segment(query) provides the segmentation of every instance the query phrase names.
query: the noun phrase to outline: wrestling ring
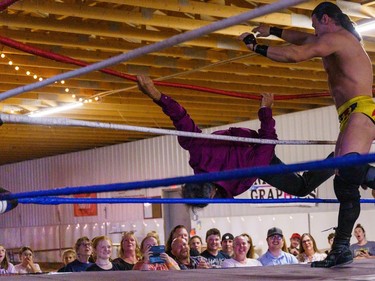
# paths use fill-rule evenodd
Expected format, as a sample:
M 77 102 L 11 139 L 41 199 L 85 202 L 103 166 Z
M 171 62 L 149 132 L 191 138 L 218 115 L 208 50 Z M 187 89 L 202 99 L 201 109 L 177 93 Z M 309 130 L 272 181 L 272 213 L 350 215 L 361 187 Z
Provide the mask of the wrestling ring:
M 337 199 L 324 199 L 320 198 L 308 199 L 304 198 L 286 199 L 223 199 L 141 198 L 75 198 L 61 197 L 76 194 L 109 192 L 116 191 L 127 191 L 145 188 L 155 188 L 190 183 L 196 183 L 243 178 L 330 168 L 338 168 L 353 165 L 375 162 L 375 154 L 320 160 L 287 165 L 280 165 L 236 170 L 162 179 L 121 183 L 72 187 L 7 194 L 0 195 L 0 200 L 8 200 L 17 199 L 20 204 L 58 205 L 63 204 L 93 204 L 146 203 L 175 204 L 188 203 L 254 204 L 273 203 L 338 203 Z M 47 274 L 20 276 L 6 276 L 7 280 L 17 280 L 21 279 L 34 280 L 85 280 L 89 279 L 94 280 L 159 280 L 163 279 L 176 280 L 243 280 L 247 279 L 258 280 L 299 280 L 303 279 L 318 280 L 375 280 L 375 262 L 371 260 L 357 260 L 348 267 L 337 269 L 323 269 L 311 268 L 307 265 L 287 265 L 282 267 L 222 269 L 208 270 L 197 270 L 174 272 L 100 272 L 92 273 Z M 95 64 L 85 66 L 79 69 L 61 74 L 45 80 L 4 92 L 0 96 L 1 100 L 63 80 L 101 69 L 122 62 L 171 46 L 199 37 L 214 31 L 306 1 L 289 0 L 277 2 L 240 15 L 217 22 L 199 29 L 181 34 L 160 42 L 137 49 Z M 167 135 L 207 138 L 213 138 L 223 140 L 267 144 L 294 145 L 306 145 L 313 144 L 318 145 L 335 144 L 331 141 L 265 140 L 191 133 L 131 126 L 82 121 L 58 118 L 33 118 L 24 116 L 1 114 L 0 118 L 5 123 L 14 123 L 56 126 L 75 126 L 116 130 L 132 130 Z M 362 199 L 360 203 L 375 204 L 375 199 Z

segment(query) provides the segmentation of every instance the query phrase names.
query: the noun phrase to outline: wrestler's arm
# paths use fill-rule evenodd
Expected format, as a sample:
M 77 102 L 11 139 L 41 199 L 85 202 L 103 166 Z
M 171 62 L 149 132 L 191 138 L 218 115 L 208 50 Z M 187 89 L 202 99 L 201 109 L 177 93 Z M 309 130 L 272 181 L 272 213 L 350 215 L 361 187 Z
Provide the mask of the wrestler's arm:
M 325 57 L 330 55 L 338 51 L 342 47 L 345 42 L 342 42 L 341 37 L 334 33 L 328 33 L 321 36 L 312 42 L 302 45 L 276 46 L 271 46 L 267 47 L 267 51 L 263 55 L 272 60 L 280 62 L 293 63 L 305 61 L 317 57 Z M 257 42 L 255 45 L 251 44 L 246 45 L 249 50 L 255 50 L 258 46 Z
M 258 112 L 258 116 L 261 124 L 259 131 L 258 129 L 259 138 L 264 139 L 277 139 L 277 136 L 275 126 L 275 121 L 272 116 L 272 109 L 271 109 L 273 102 L 273 94 L 263 94 L 262 96 L 261 107 Z M 254 158 L 257 166 L 261 166 L 268 165 L 274 154 L 275 144 L 259 144 L 255 146 L 254 154 Z
M 258 131 L 260 138 L 269 139 L 277 139 L 277 136 L 275 126 L 275 121 L 272 116 L 272 107 L 274 99 L 274 95 L 272 94 L 266 93 L 268 94 L 262 94 L 262 98 L 259 111 L 258 112 L 258 116 L 261 123 L 261 127 Z
M 341 47 L 337 45 L 334 39 L 334 34 L 327 34 L 326 36 L 322 36 L 317 40 L 312 43 L 308 43 L 300 46 L 294 45 L 279 47 L 268 47 L 267 57 L 274 61 L 292 63 L 300 62 L 308 60 L 313 58 L 320 57 L 325 57 L 330 55 L 337 51 Z
M 148 96 L 155 101 L 159 101 L 161 98 L 161 93 L 155 86 L 153 82 L 150 78 L 150 77 L 142 75 L 138 75 L 137 78 L 138 89 L 144 94 Z
M 265 24 L 261 24 L 253 29 L 252 31 L 253 33 L 257 33 L 256 37 L 267 37 L 271 35 L 274 35 L 282 39 L 287 42 L 297 45 L 302 45 L 308 43 L 310 43 L 316 40 L 316 36 L 310 33 L 293 30 L 287 29 L 282 29 L 276 28 L 276 30 L 278 34 L 271 34 L 271 29 L 272 27 L 275 31 L 275 28 Z
M 150 97 L 154 102 L 160 106 L 165 114 L 170 117 L 176 129 L 179 131 L 193 132 L 200 133 L 202 132 L 197 125 L 196 125 L 187 112 L 183 107 L 170 97 L 166 95 L 161 93 L 155 86 L 153 82 L 149 77 L 140 75 L 141 76 L 137 76 L 138 86 L 142 93 Z M 178 137 L 179 144 L 185 149 L 188 150 L 199 140 L 198 138 Z

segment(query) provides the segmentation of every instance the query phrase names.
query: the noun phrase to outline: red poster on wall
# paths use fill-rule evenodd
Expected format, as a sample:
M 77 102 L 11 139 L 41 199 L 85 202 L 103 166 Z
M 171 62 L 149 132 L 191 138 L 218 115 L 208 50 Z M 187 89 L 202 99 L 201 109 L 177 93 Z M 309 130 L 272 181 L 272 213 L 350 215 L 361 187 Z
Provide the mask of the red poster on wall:
M 74 204 L 74 215 L 75 217 L 88 216 L 97 216 L 97 204 Z M 97 194 L 95 193 L 87 193 L 85 194 L 79 194 L 73 196 L 76 198 L 97 198 Z

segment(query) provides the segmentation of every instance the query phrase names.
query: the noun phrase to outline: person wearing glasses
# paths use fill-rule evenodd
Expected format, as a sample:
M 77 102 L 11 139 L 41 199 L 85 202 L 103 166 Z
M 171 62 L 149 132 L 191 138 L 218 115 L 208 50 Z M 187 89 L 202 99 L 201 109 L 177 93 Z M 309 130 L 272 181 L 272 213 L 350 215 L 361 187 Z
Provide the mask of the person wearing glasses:
M 308 233 L 305 233 L 301 235 L 299 250 L 299 254 L 297 257 L 299 263 L 304 264 L 324 260 L 327 256 L 327 254 L 323 253 L 320 252 L 317 247 L 315 240 L 312 236 L 312 235 Z
M 72 262 L 66 265 L 66 266 L 59 270 L 59 272 L 77 272 L 86 271 L 86 269 L 92 265 L 94 264 L 90 262 L 89 263 L 89 259 L 92 254 L 92 244 L 89 238 L 85 236 L 81 237 L 76 241 L 75 248 L 77 255 L 76 259 Z
M 267 235 L 267 239 L 268 248 L 267 252 L 258 259 L 264 267 L 265 266 L 281 265 L 288 264 L 297 264 L 298 262 L 297 258 L 291 254 L 284 251 L 282 249 L 284 245 L 283 234 L 282 230 L 276 227 L 273 227 L 268 230 Z

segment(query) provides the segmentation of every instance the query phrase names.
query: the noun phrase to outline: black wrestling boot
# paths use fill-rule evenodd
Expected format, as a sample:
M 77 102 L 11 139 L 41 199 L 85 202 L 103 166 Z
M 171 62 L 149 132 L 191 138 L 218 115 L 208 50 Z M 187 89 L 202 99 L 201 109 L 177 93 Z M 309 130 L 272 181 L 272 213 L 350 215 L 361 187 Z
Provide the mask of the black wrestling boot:
M 327 256 L 325 260 L 313 262 L 311 263 L 311 267 L 327 268 L 344 266 L 353 262 L 353 258 L 352 253 L 349 248 L 349 239 L 345 239 L 347 240 L 336 240 L 332 246 L 332 249 Z
M 18 200 L 17 199 L 14 199 L 10 200 L 0 200 L 0 214 L 7 212 L 15 208 L 18 204 Z M 11 193 L 10 192 L 0 187 L 0 194 L 9 193 Z

